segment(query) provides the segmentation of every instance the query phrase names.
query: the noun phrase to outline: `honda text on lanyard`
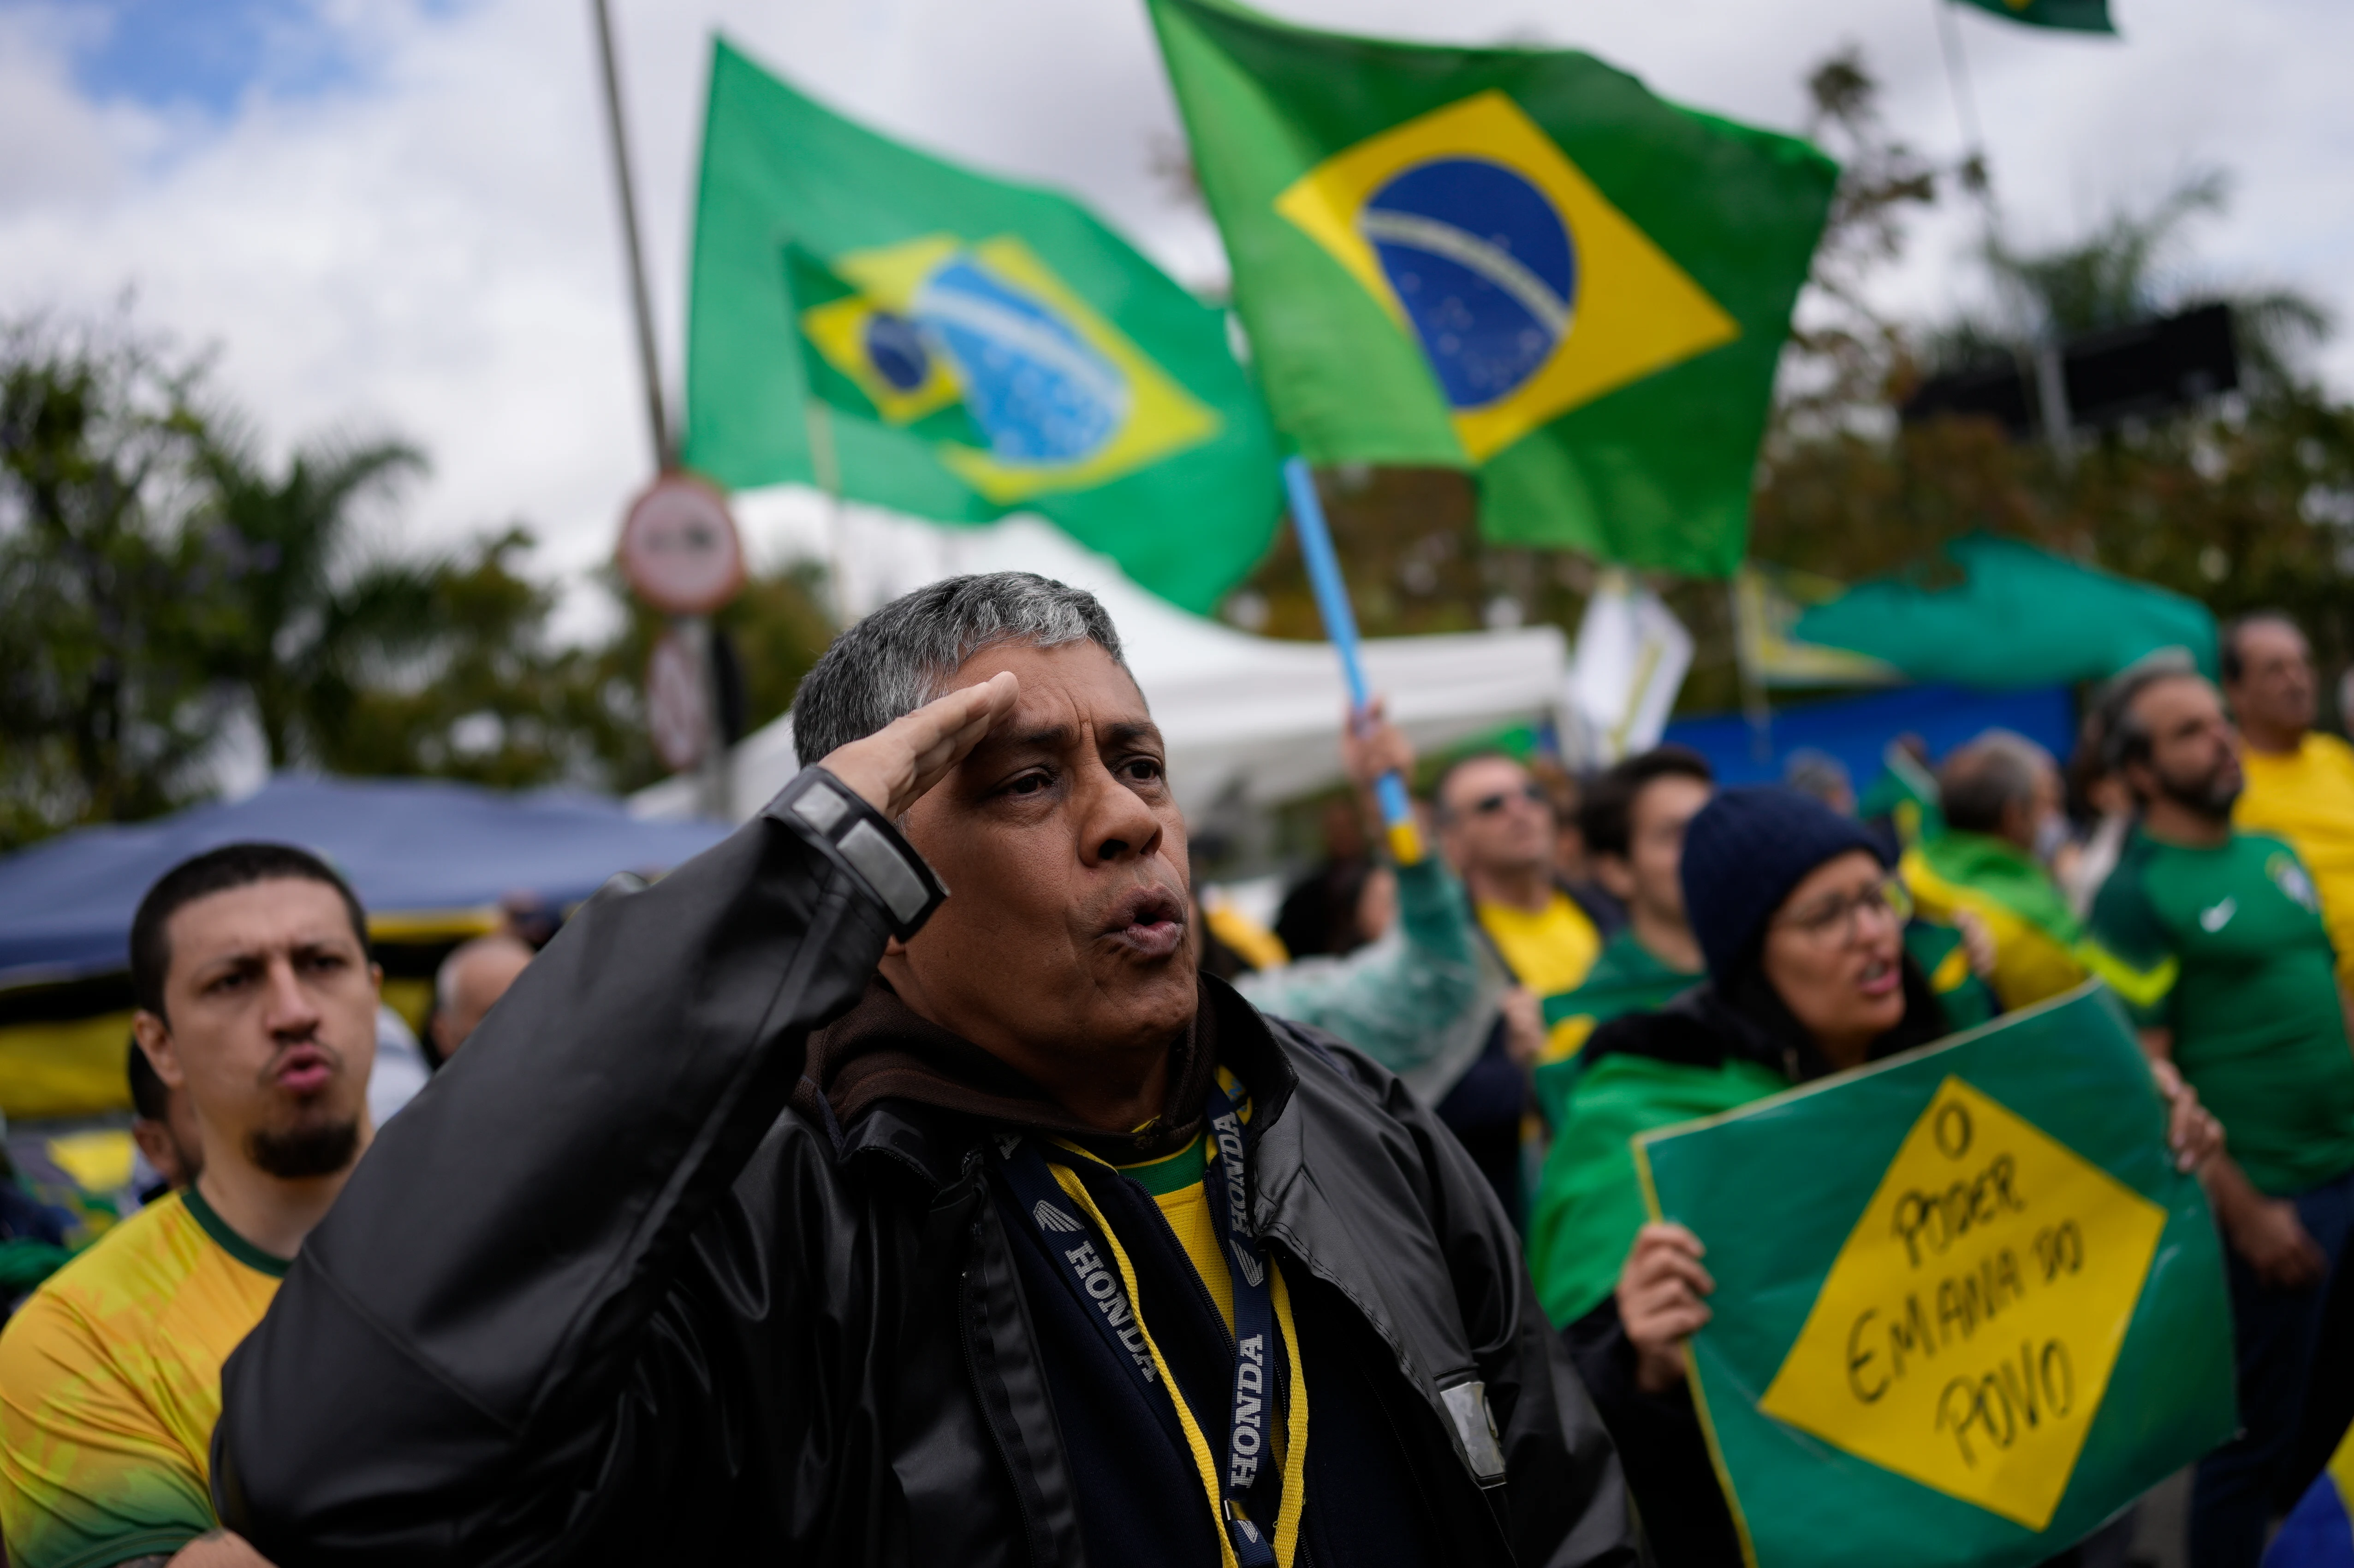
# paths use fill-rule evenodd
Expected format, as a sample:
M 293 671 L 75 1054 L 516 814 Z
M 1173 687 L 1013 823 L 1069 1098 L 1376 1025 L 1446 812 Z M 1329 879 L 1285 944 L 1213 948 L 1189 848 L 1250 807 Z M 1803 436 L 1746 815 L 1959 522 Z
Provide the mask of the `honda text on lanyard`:
M 1044 1157 L 1035 1139 L 1005 1139 L 1003 1170 L 1018 1201 L 1044 1232 L 1049 1250 L 1065 1266 L 1062 1276 L 1119 1357 L 1131 1364 L 1143 1384 L 1166 1388 L 1220 1526 L 1223 1563 L 1230 1568 L 1292 1568 L 1304 1494 L 1307 1397 L 1287 1287 L 1247 1221 L 1241 1121 L 1234 1102 L 1222 1086 L 1213 1083 L 1208 1094 L 1207 1137 L 1216 1151 L 1204 1161 L 1207 1203 L 1223 1228 L 1233 1287 L 1235 1360 L 1226 1462 L 1221 1485 L 1211 1450 L 1140 1312 L 1135 1270 L 1078 1173 Z M 1270 1536 L 1247 1513 L 1245 1498 L 1261 1476 L 1276 1379 L 1270 1351 L 1278 1331 L 1294 1373 L 1288 1414 L 1281 1514 Z M 1118 1171 L 1088 1152 L 1058 1142 L 1055 1150 Z M 1068 1213 L 1065 1199 L 1082 1207 L 1085 1219 Z

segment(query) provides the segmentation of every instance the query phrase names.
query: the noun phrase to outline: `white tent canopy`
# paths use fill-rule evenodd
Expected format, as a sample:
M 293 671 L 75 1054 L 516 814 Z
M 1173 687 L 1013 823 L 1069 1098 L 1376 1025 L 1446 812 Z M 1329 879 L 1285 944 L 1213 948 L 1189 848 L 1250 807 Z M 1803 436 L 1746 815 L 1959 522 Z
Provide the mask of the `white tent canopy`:
M 1043 522 L 1019 517 L 985 528 L 949 529 L 864 514 L 836 535 L 834 569 L 851 609 L 861 611 L 940 577 L 968 572 L 1029 570 L 1094 591 L 1111 614 L 1129 662 L 1168 745 L 1172 782 L 1181 803 L 1196 814 L 1216 804 L 1264 805 L 1300 797 L 1341 780 L 1337 745 L 1346 695 L 1331 647 L 1256 637 L 1179 609 L 1134 584 L 1113 564 Z M 1370 640 L 1363 648 L 1369 680 L 1417 747 L 1428 751 L 1516 723 L 1553 716 L 1566 696 L 1567 647 L 1558 628 L 1538 627 L 1481 633 Z M 748 819 L 781 788 L 797 768 L 788 715 L 747 736 L 732 757 L 731 800 L 737 820 Z M 639 816 L 676 820 L 695 813 L 695 781 L 682 776 L 638 792 L 631 805 Z

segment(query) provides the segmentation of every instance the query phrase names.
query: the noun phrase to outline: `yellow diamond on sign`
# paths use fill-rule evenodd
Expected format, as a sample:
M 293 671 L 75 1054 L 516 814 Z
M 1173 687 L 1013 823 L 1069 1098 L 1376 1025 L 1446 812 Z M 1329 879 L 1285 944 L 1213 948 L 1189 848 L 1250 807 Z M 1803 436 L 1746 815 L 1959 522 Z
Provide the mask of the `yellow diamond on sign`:
M 2162 1209 L 1958 1077 L 1949 1075 L 1911 1129 L 1829 1273 L 1803 1329 L 1759 1404 L 1760 1410 L 1860 1457 L 2040 1531 L 2062 1499 L 2105 1392 L 2166 1221 Z

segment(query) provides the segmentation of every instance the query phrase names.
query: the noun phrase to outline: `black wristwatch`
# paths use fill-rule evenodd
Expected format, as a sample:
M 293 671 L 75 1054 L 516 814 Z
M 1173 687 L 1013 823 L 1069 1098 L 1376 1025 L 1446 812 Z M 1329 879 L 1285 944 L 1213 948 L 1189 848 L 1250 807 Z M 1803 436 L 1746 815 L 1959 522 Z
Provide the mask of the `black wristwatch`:
M 910 939 L 949 893 L 930 868 L 884 815 L 820 765 L 804 768 L 764 809 L 762 815 L 790 822 L 833 861 L 873 893 L 892 918 L 896 937 Z

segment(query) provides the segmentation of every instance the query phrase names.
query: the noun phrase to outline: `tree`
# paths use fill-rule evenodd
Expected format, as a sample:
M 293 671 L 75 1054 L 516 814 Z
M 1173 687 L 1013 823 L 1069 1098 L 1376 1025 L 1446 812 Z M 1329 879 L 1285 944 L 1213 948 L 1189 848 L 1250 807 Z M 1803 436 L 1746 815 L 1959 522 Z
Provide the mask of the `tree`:
M 2259 608 L 2283 608 L 2305 624 L 2327 669 L 2343 668 L 2354 650 L 2354 413 L 2302 369 L 2306 351 L 2330 330 L 2327 313 L 2290 290 L 2220 287 L 2191 261 L 2191 226 L 2227 211 L 2228 181 L 2211 174 L 2190 178 L 2143 207 L 2121 207 L 2078 238 L 2035 249 L 1992 232 L 1980 249 L 1994 308 L 1892 326 L 1883 374 L 1847 383 L 1848 408 L 1835 417 L 1778 419 L 1761 464 L 1751 547 L 1757 557 L 1851 580 L 1934 560 L 1940 544 L 1973 530 L 2006 535 L 2203 599 L 2222 617 Z M 1925 366 L 1943 368 L 2219 299 L 2230 305 L 2243 369 L 2241 392 L 2162 418 L 2129 423 L 2098 433 L 2072 467 L 2059 464 L 2042 442 L 2012 443 L 1989 421 L 1949 418 L 1898 429 L 1893 408 Z M 1703 683 L 1704 654 L 1687 696 L 1721 703 L 1729 658 Z
M 787 713 L 800 682 L 832 641 L 837 629 L 824 609 L 823 571 L 816 563 L 805 560 L 749 576 L 739 596 L 714 616 L 715 624 L 732 644 L 742 685 L 741 725 L 748 732 Z M 606 576 L 605 586 L 623 606 L 623 624 L 593 653 L 593 681 L 600 708 L 615 724 L 601 757 L 611 789 L 628 790 L 659 780 L 668 770 L 653 752 L 644 705 L 644 675 L 655 641 L 668 626 L 667 618 L 631 600 L 615 574 Z
M 325 439 L 296 450 L 280 474 L 269 471 L 252 433 L 232 418 L 220 418 L 201 446 L 197 469 L 207 492 L 206 544 L 218 567 L 215 591 L 205 599 L 212 675 L 247 693 L 273 771 L 300 760 L 328 767 L 360 743 L 352 731 L 371 667 L 417 650 L 432 632 L 433 567 L 409 557 L 367 553 L 358 536 L 360 509 L 371 500 L 392 497 L 403 481 L 424 471 L 423 455 L 403 441 Z
M 10 847 L 76 821 L 132 820 L 170 808 L 208 787 L 201 766 L 223 705 L 202 672 L 197 617 L 211 565 L 189 546 L 186 520 L 195 502 L 194 462 L 205 429 L 191 395 L 200 367 L 173 361 L 116 323 L 70 329 L 36 319 L 0 328 L 0 847 Z

